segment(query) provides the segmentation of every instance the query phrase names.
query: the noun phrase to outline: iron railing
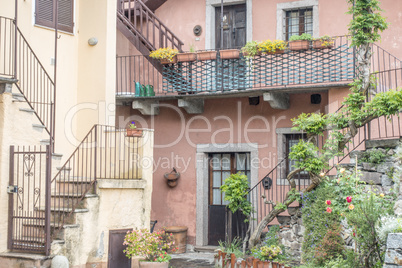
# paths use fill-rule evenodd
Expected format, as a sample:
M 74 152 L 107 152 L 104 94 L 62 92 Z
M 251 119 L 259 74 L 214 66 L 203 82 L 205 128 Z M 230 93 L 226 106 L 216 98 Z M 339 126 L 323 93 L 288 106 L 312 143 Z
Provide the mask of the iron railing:
M 171 47 L 182 51 L 183 42 L 178 37 L 140 0 L 117 0 L 117 16 L 129 29 L 150 51 L 155 50 L 158 48 Z
M 47 159 L 51 158 L 49 146 L 17 146 L 10 146 L 10 171 L 9 184 L 11 188 L 9 190 L 9 212 L 8 237 L 8 249 L 49 254 L 50 246 L 50 228 L 45 228 L 46 224 L 50 219 L 50 207 L 46 210 L 39 210 L 43 206 L 44 208 L 49 201 L 46 189 L 50 189 L 50 168 Z
M 96 183 L 98 179 L 140 179 L 142 175 L 141 171 L 140 162 L 143 152 L 142 143 L 143 139 L 140 137 L 135 137 L 127 136 L 126 129 L 119 129 L 111 126 L 95 125 L 89 132 L 52 180 L 51 185 L 52 199 L 51 203 L 52 217 L 52 226 L 59 230 L 69 219 L 73 212 L 80 208 L 82 199 L 88 194 L 96 194 Z
M 135 84 L 138 80 L 132 79 L 136 73 L 141 73 L 145 78 L 150 77 L 149 81 L 145 79 L 141 84 L 152 86 L 156 95 L 196 94 L 205 92 L 210 93 L 218 93 L 251 89 L 263 89 L 275 87 L 285 87 L 290 86 L 347 83 L 352 81 L 354 77 L 354 51 L 347 36 L 334 37 L 334 47 L 325 49 L 312 49 L 304 51 L 286 51 L 282 54 L 264 55 L 257 56 L 252 59 L 241 57 L 237 59 L 220 59 L 218 51 L 217 58 L 213 60 L 200 60 L 163 65 L 162 79 L 158 76 L 148 75 L 149 69 L 152 74 L 157 70 L 150 68 L 150 63 L 143 64 L 147 59 L 140 60 L 141 56 L 125 57 L 117 57 L 118 66 L 117 73 L 117 94 L 131 95 L 135 97 L 140 97 L 135 90 Z
M 52 79 L 47 72 L 23 35 L 20 30 L 15 28 L 14 20 L 8 18 L 0 17 L 0 75 L 4 75 L 8 77 L 12 77 L 18 80 L 16 86 L 27 102 L 29 106 L 34 112 L 41 124 L 45 126 L 48 133 L 54 140 L 55 132 L 55 99 L 54 84 Z

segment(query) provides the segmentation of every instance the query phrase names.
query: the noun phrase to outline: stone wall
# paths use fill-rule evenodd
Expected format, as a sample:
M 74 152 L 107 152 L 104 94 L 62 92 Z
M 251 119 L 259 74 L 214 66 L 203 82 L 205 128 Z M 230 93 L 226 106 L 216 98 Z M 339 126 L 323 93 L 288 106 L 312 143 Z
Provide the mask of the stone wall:
M 302 217 L 301 219 L 302 214 L 300 208 L 289 208 L 288 211 L 291 216 L 278 216 L 278 220 L 280 224 L 280 231 L 279 235 L 280 243 L 286 247 L 286 252 L 296 260 L 301 260 L 301 249 L 305 227 L 303 226 Z
M 383 267 L 386 268 L 402 267 L 402 233 L 390 233 L 389 235 L 388 233 L 387 244 L 387 250 L 385 256 L 385 262 Z

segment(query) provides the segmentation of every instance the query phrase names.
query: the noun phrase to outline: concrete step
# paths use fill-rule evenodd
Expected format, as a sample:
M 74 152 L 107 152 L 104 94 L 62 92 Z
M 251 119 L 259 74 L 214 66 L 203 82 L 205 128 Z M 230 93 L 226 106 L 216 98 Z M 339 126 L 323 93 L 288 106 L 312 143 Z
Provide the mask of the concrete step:
M 210 253 L 216 253 L 216 250 L 220 247 L 216 246 L 195 246 L 194 249 L 195 252 Z
M 36 111 L 34 109 L 28 108 L 19 108 L 20 111 L 29 113 L 33 113 Z
M 44 268 L 51 267 L 51 256 L 47 256 L 38 254 L 23 253 L 9 252 L 3 252 L 5 253 L 0 253 L 0 261 L 1 267 L 42 267 Z
M 32 127 L 39 129 L 45 129 L 47 128 L 43 125 L 39 124 L 32 124 Z

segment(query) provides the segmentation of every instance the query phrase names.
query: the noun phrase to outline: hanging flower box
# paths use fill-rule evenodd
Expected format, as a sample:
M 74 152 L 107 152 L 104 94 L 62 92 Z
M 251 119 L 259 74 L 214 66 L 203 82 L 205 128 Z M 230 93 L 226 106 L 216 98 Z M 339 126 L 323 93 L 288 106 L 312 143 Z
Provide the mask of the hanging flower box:
M 219 51 L 221 60 L 222 59 L 238 59 L 240 56 L 240 51 L 237 49 L 230 49 L 226 50 L 221 50 Z
M 180 62 L 191 62 L 196 60 L 197 58 L 197 57 L 196 53 L 192 52 L 188 52 L 190 53 L 181 53 L 177 54 L 177 61 Z
M 315 49 L 319 49 L 332 48 L 334 46 L 334 42 L 332 41 L 315 40 L 311 43 L 313 44 L 313 48 Z
M 216 56 L 216 51 L 204 51 L 202 52 L 197 52 L 197 60 L 201 61 L 206 60 L 216 60 L 217 54 Z
M 294 51 L 307 50 L 308 50 L 310 45 L 308 40 L 298 40 L 296 41 L 290 41 L 289 44 L 289 49 Z
M 142 137 L 143 133 L 143 130 L 137 129 L 126 129 L 126 136 L 131 137 Z
M 160 59 L 160 63 L 164 65 L 168 64 L 172 64 L 177 63 L 177 56 L 174 56 L 171 62 L 170 60 L 166 58 Z

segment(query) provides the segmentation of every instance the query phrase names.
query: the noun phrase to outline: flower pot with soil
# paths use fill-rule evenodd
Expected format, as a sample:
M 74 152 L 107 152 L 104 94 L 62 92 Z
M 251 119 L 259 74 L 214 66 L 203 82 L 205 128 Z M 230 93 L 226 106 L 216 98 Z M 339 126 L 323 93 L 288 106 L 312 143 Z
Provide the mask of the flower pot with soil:
M 305 33 L 301 35 L 294 35 L 290 37 L 289 42 L 289 49 L 294 51 L 307 50 L 308 50 L 310 46 L 310 42 L 313 39 L 311 35 Z

